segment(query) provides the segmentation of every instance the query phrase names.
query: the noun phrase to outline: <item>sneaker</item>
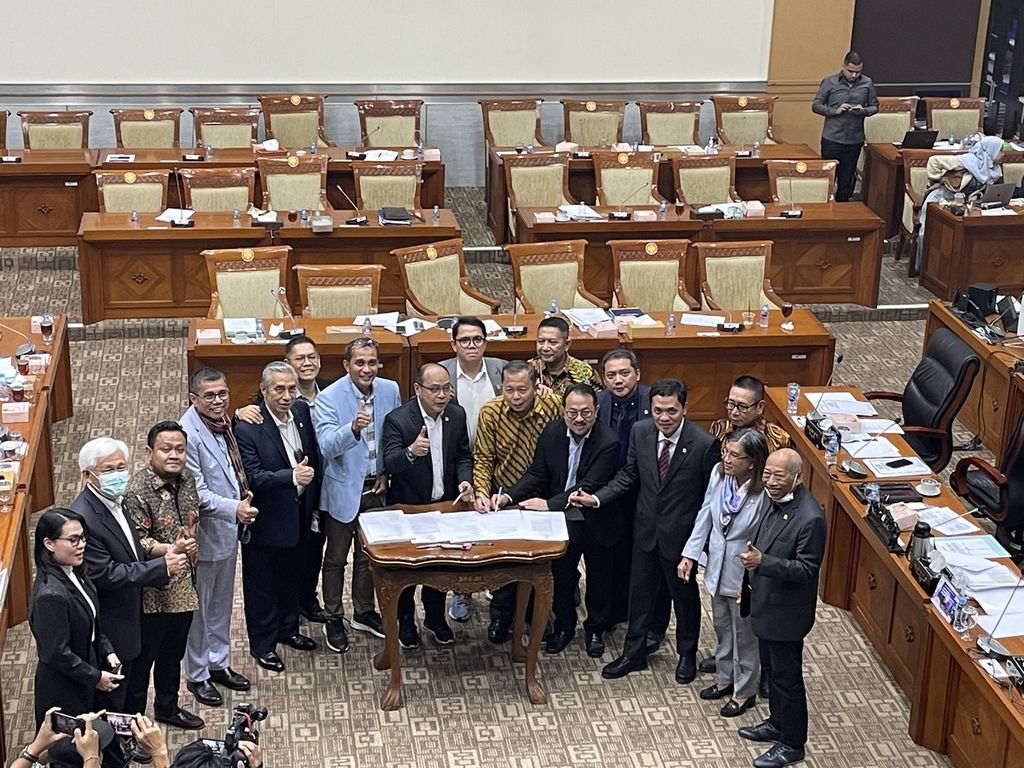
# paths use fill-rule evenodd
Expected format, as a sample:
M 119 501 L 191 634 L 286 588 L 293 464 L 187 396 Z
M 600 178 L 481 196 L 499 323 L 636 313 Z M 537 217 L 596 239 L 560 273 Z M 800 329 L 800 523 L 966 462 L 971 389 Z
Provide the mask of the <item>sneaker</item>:
M 419 634 L 415 622 L 412 621 L 408 622 L 400 622 L 398 635 L 400 646 L 405 649 L 415 649 L 419 647 L 420 643 Z
M 378 613 L 373 611 L 355 614 L 350 621 L 350 626 L 353 630 L 368 633 L 382 640 L 385 636 L 383 629 L 382 619 Z
M 468 620 L 471 606 L 471 595 L 468 593 L 463 593 L 455 592 L 453 596 L 451 603 L 448 610 L 448 616 L 453 620 L 459 622 L 464 622 Z
M 423 626 L 433 635 L 436 642 L 441 645 L 452 645 L 455 641 L 454 633 L 442 616 L 437 622 L 425 621 Z
M 345 653 L 349 648 L 349 643 L 348 636 L 341 618 L 331 617 L 324 625 L 323 631 L 328 648 L 335 653 Z

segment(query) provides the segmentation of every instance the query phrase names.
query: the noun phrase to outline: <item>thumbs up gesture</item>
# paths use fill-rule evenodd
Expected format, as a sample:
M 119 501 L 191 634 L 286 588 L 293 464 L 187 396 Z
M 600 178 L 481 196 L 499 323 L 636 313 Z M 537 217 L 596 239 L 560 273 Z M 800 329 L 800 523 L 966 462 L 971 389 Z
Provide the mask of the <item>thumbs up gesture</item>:
M 239 503 L 236 508 L 236 516 L 240 524 L 250 524 L 255 520 L 258 513 L 258 509 L 252 505 L 253 496 L 250 490 L 246 495 Z
M 428 435 L 426 426 L 423 426 L 418 436 L 409 447 L 410 453 L 417 457 L 422 457 L 428 455 L 430 448 L 430 441 Z
M 301 462 L 296 465 L 293 470 L 293 480 L 295 485 L 300 486 L 307 486 L 314 480 L 315 471 L 313 467 L 309 466 L 308 457 L 304 456 Z
M 740 554 L 739 557 L 745 569 L 749 571 L 754 571 L 761 563 L 762 553 L 748 540 L 746 551 Z
M 358 412 L 352 422 L 351 427 L 354 434 L 359 437 L 362 430 L 368 426 L 372 421 L 372 416 L 366 405 L 365 401 L 360 400 Z

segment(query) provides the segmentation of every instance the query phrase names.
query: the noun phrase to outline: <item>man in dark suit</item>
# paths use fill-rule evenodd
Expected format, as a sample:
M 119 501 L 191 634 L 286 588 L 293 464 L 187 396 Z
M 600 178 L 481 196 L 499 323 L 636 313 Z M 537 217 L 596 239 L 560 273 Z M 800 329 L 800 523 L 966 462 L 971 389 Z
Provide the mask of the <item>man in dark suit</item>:
M 447 370 L 437 363 L 426 363 L 417 372 L 414 386 L 415 397 L 388 414 L 383 425 L 382 440 L 384 470 L 391 477 L 387 499 L 389 504 L 426 504 L 441 500 L 472 500 L 472 455 L 470 451 L 465 411 L 451 400 L 452 387 Z M 442 646 L 454 643 L 454 635 L 445 618 L 445 593 L 423 586 L 421 596 L 425 614 L 424 625 Z M 419 637 L 415 622 L 414 587 L 409 587 L 401 594 L 398 605 L 399 641 L 403 648 L 418 648 Z
M 801 483 L 802 462 L 798 453 L 787 448 L 772 453 L 767 460 L 763 476 L 766 490 L 772 502 L 754 539 L 740 557 L 746 569 L 741 612 L 749 611 L 753 629 L 771 666 L 769 682 L 769 718 L 757 725 L 740 728 L 739 735 L 749 740 L 772 743 L 771 748 L 753 761 L 754 768 L 778 768 L 804 759 L 808 714 L 802 667 L 803 640 L 814 624 L 819 572 L 824 553 L 827 526 L 821 508 Z
M 618 466 L 618 440 L 612 429 L 597 421 L 597 395 L 590 385 L 579 383 L 570 386 L 563 396 L 564 420 L 551 422 L 542 432 L 530 467 L 524 476 L 505 493 L 492 498 L 492 507 L 499 508 L 515 502 L 525 509 L 564 511 L 569 535 L 566 553 L 551 564 L 554 579 L 553 630 L 546 643 L 546 653 L 560 653 L 574 637 L 577 617 L 574 597 L 579 578 L 578 566 L 581 555 L 585 558 L 587 574 L 586 599 L 587 617 L 584 623 L 587 652 L 592 658 L 600 657 L 604 651 L 603 632 L 612 628 L 611 602 L 614 572 L 608 567 L 614 546 L 623 535 L 624 519 L 619 507 L 602 510 L 586 510 L 568 504 L 569 495 L 578 489 L 595 489 L 603 486 L 612 478 Z
M 188 555 L 170 549 L 160 558 L 145 561 L 136 529 L 124 514 L 121 503 L 130 475 L 127 459 L 129 448 L 122 442 L 105 436 L 88 441 L 80 450 L 79 461 L 84 487 L 69 507 L 82 516 L 89 532 L 84 557 L 89 575 L 98 593 L 98 618 L 122 665 L 120 674 L 129 677 L 133 662 L 141 652 L 143 586 L 165 586 L 171 576 L 184 572 L 188 567 Z M 110 691 L 97 693 L 98 706 L 117 712 L 124 712 L 128 686 L 122 685 Z
M 675 379 L 661 379 L 650 388 L 652 419 L 638 422 L 632 429 L 626 463 L 607 486 L 592 494 L 577 490 L 570 498 L 570 502 L 596 507 L 614 502 L 634 488 L 638 490 L 634 527 L 633 558 L 629 604 L 630 618 L 622 655 L 603 669 L 602 676 L 608 679 L 620 678 L 633 671 L 647 668 L 646 639 L 654 618 L 658 590 L 666 583 L 672 598 L 676 616 L 676 644 L 679 657 L 674 679 L 682 685 L 691 682 L 696 675 L 696 654 L 699 636 L 700 602 L 696 580 L 685 582 L 678 578 L 676 567 L 683 547 L 692 531 L 713 468 L 720 459 L 720 444 L 704 429 L 685 419 L 687 389 L 684 383 Z
M 264 368 L 261 383 L 263 423 L 259 425 L 240 423 L 235 426 L 236 439 L 255 505 L 261 513 L 248 528 L 249 541 L 242 544 L 243 593 L 250 652 L 261 667 L 276 672 L 284 671 L 284 663 L 275 650 L 278 642 L 302 651 L 312 651 L 317 647 L 315 641 L 299 632 L 299 603 L 303 574 L 301 564 L 307 550 L 311 519 L 319 504 L 320 458 L 309 406 L 298 399 L 297 374 L 287 362 L 272 362 Z

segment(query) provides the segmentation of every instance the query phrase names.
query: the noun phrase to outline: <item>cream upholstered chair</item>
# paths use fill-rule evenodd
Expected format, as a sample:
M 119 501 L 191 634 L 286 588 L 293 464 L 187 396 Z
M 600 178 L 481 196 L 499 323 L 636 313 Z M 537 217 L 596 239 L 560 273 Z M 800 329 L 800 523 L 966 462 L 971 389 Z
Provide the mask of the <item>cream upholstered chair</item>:
M 732 96 L 720 94 L 712 96 L 716 119 L 716 128 L 719 139 L 726 144 L 751 144 L 756 140 L 766 143 L 777 143 L 773 130 L 773 116 L 774 106 L 777 96 L 761 95 L 750 95 Z
M 66 149 L 87 148 L 89 135 L 89 118 L 93 113 L 89 111 L 47 112 L 28 111 L 19 111 L 18 114 L 22 121 L 23 145 L 26 149 Z
M 611 240 L 607 243 L 611 251 L 613 280 L 612 307 L 638 307 L 648 311 L 674 311 L 683 312 L 700 309 L 700 305 L 687 291 L 684 274 L 690 241 L 685 239 L 673 240 Z
M 282 147 L 292 149 L 307 148 L 314 145 L 321 147 L 334 146 L 333 142 L 329 140 L 324 131 L 324 103 L 326 97 L 322 94 L 293 94 L 289 95 L 265 95 L 259 97 L 263 112 L 267 136 L 277 140 Z
M 286 211 L 306 209 L 312 211 L 327 211 L 331 210 L 327 200 L 327 174 L 328 156 L 323 154 L 297 156 L 293 155 L 286 158 L 258 158 L 257 163 L 263 189 L 262 208 L 269 210 Z
M 540 130 L 540 121 L 539 106 L 542 100 L 531 99 L 529 100 L 478 100 L 482 110 L 486 146 L 490 147 L 539 146 L 545 146 Z
M 919 96 L 907 97 L 878 97 L 878 113 L 865 118 L 864 123 L 865 144 L 901 142 L 907 132 L 913 128 Z M 858 158 L 858 173 L 863 170 L 865 153 L 861 152 Z
M 655 162 L 651 153 L 625 153 L 595 152 L 592 159 L 594 170 L 598 203 L 603 206 L 642 205 L 658 204 L 664 199 L 657 188 L 659 162 Z M 645 184 L 649 187 L 646 191 L 642 188 Z
M 505 155 L 502 159 L 508 197 L 508 220 L 510 230 L 514 237 L 516 230 L 516 212 L 521 207 L 554 207 L 575 202 L 568 190 L 569 168 L 567 159 L 564 155 L 543 153 L 526 155 Z
M 118 148 L 177 148 L 180 144 L 180 117 L 183 109 L 177 108 L 111 109 L 115 130 L 116 144 Z
M 421 136 L 420 125 L 420 117 L 423 101 L 418 99 L 409 100 L 386 100 L 372 101 L 358 100 L 354 102 L 358 112 L 360 131 L 360 145 L 366 147 L 408 147 L 417 145 Z
M 770 189 L 774 203 L 800 203 L 833 202 L 835 194 L 837 161 L 832 160 L 767 160 L 765 163 L 768 173 Z
M 193 115 L 194 134 L 196 146 L 219 148 L 247 148 L 258 140 L 258 121 L 262 110 L 254 107 L 221 108 L 211 107 L 194 107 L 189 110 Z
M 386 207 L 396 207 L 410 209 L 421 209 L 421 196 L 423 164 L 418 162 L 407 162 L 396 161 L 388 163 L 378 163 L 356 162 L 351 163 L 355 189 L 355 201 L 359 210 L 376 210 Z
M 428 244 L 392 250 L 391 254 L 396 258 L 405 294 L 407 314 L 427 316 L 493 314 L 499 310 L 500 301 L 473 289 L 466 275 L 463 253 L 463 241 L 459 238 Z
M 700 205 L 738 201 L 739 197 L 735 189 L 735 158 L 730 155 L 715 154 L 702 156 L 673 155 L 672 160 L 673 173 L 677 202 L 692 205 Z
M 280 295 L 281 289 L 286 287 L 287 266 L 291 250 L 289 246 L 205 250 L 200 253 L 206 261 L 211 294 L 211 302 L 208 319 L 233 318 L 275 318 L 284 316 L 282 301 L 288 303 L 287 295 Z
M 563 98 L 564 127 L 565 141 L 574 142 L 582 147 L 607 147 L 622 140 L 623 118 L 626 101 L 567 100 Z
M 311 317 L 346 317 L 377 312 L 381 274 L 385 267 L 381 265 L 362 264 L 356 265 L 327 264 L 323 265 L 297 265 L 293 267 L 297 276 L 300 306 L 303 315 Z
M 255 168 L 215 168 L 203 169 L 185 168 L 178 170 L 183 183 L 184 201 L 186 207 L 198 212 L 230 212 L 237 208 L 240 212 L 245 212 L 254 204 Z
M 6 149 L 7 123 L 10 112 L 6 110 L 0 110 L 0 150 Z
M 939 140 L 946 139 L 951 135 L 958 140 L 968 135 L 983 131 L 986 99 L 982 98 L 940 98 L 924 97 L 928 129 L 937 131 Z
M 559 308 L 607 308 L 608 304 L 587 291 L 583 285 L 585 240 L 569 240 L 538 243 L 508 245 L 504 246 L 512 264 L 516 310 L 528 313 L 542 312 L 547 309 L 552 299 L 555 299 Z
M 133 210 L 148 213 L 161 213 L 167 206 L 169 170 L 154 171 L 109 171 L 95 172 L 100 212 L 127 213 Z
M 699 144 L 699 121 L 701 106 L 701 101 L 637 101 L 640 112 L 642 143 L 657 146 L 674 146 Z
M 1004 151 L 1002 154 L 1002 160 L 1001 165 L 1003 174 L 1002 179 L 1004 183 L 1012 183 L 1016 186 L 1020 186 L 1024 180 L 1024 152 L 1016 151 Z
M 742 242 L 728 242 L 696 243 L 698 270 L 703 306 L 708 309 L 729 312 L 750 310 L 757 311 L 765 302 L 779 309 L 784 302 L 772 289 L 770 278 L 772 241 L 746 241 Z
M 899 261 L 906 249 L 910 256 L 909 263 L 910 272 L 914 271 L 913 251 L 916 246 L 920 228 L 920 214 L 923 203 L 929 189 L 929 184 L 927 168 L 929 158 L 937 154 L 929 150 L 908 150 L 902 150 L 904 189 L 904 193 L 900 224 L 899 238 L 894 255 L 894 260 Z

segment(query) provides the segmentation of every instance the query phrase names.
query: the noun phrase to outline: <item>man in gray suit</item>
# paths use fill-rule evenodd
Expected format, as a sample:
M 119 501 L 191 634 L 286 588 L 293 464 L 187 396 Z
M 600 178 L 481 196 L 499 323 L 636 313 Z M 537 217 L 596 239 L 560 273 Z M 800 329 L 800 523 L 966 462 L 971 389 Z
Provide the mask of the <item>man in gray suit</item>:
M 220 706 L 224 701 L 214 682 L 232 690 L 244 691 L 250 689 L 250 681 L 230 668 L 230 629 L 239 533 L 238 524 L 247 525 L 255 520 L 258 510 L 254 507 L 231 426 L 229 392 L 224 374 L 212 368 L 202 368 L 189 378 L 189 407 L 180 420 L 187 437 L 186 465 L 194 476 L 201 503 L 199 522 L 199 545 L 196 579 L 199 607 L 193 618 L 184 661 L 188 689 L 200 703 L 209 706 Z

